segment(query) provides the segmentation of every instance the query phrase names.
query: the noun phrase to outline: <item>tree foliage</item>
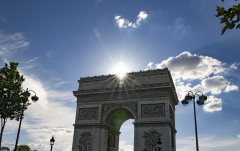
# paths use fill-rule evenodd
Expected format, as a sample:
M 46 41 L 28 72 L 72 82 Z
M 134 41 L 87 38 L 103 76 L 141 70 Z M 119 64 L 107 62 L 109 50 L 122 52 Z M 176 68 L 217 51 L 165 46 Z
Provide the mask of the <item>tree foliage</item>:
M 9 151 L 11 150 L 7 147 L 1 147 L 0 151 Z
M 224 34 L 227 29 L 233 29 L 236 25 L 236 29 L 240 29 L 240 23 L 238 23 L 240 20 L 240 3 L 237 4 L 239 5 L 233 5 L 233 7 L 228 9 L 229 10 L 225 10 L 225 9 L 226 8 L 217 6 L 217 10 L 218 14 L 217 13 L 216 17 L 223 17 L 219 19 L 221 20 L 220 24 L 225 23 L 225 25 L 223 29 L 222 28 L 222 33 L 220 34 Z M 224 0 L 221 1 L 224 2 Z
M 17 147 L 17 151 L 31 151 L 30 147 L 27 145 L 18 145 Z
M 22 111 L 26 110 L 28 105 L 30 105 L 28 102 L 29 92 L 22 89 L 22 83 L 24 80 L 23 76 L 19 73 L 17 69 L 18 63 L 11 62 L 9 65 L 5 63 L 5 67 L 1 68 L 0 71 L 0 113 L 1 121 L 4 121 L 1 124 L 0 147 L 1 149 L 1 144 L 3 131 L 8 118 L 12 119 L 10 120 L 16 119 L 17 121 L 21 118 Z

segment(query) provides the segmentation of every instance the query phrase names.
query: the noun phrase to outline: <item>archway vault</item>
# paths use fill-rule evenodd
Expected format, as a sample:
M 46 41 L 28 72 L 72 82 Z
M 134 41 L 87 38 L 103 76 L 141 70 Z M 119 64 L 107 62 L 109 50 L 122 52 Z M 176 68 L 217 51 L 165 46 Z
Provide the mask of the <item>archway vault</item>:
M 137 115 L 133 115 L 129 110 L 125 108 L 120 108 L 120 107 L 110 112 L 107 116 L 105 123 L 119 131 L 122 124 L 129 119 L 135 119 L 134 117 Z
M 77 98 L 77 107 L 76 118 L 74 126 L 73 151 L 118 151 L 119 147 L 119 140 L 120 128 L 124 122 L 130 119 L 134 119 L 134 151 L 156 151 L 156 143 L 160 138 L 162 142 L 162 150 L 171 151 L 176 151 L 175 132 L 176 134 L 175 123 L 175 107 L 178 103 L 178 99 L 175 90 L 169 69 L 158 70 L 128 73 L 126 81 L 123 85 L 116 85 L 116 76 L 114 75 L 81 78 L 79 81 L 79 90 L 72 92 Z

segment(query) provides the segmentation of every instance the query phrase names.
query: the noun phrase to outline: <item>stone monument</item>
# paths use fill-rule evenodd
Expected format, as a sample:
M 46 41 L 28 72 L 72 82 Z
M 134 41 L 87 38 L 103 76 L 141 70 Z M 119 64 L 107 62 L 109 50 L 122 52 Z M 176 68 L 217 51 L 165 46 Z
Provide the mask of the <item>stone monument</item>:
M 176 151 L 176 140 L 175 136 L 176 132 L 175 125 L 175 107 L 178 103 L 178 99 L 175 90 L 174 84 L 169 70 L 167 68 L 163 69 L 151 70 L 128 73 L 120 83 L 117 75 L 98 76 L 82 78 L 79 81 L 79 87 L 77 91 L 73 91 L 73 95 L 77 97 L 77 105 L 76 118 L 74 126 L 74 133 L 72 151 L 118 151 L 119 147 L 120 126 L 128 119 L 134 119 L 134 151 L 157 151 L 157 143 L 160 138 L 162 143 L 161 151 Z

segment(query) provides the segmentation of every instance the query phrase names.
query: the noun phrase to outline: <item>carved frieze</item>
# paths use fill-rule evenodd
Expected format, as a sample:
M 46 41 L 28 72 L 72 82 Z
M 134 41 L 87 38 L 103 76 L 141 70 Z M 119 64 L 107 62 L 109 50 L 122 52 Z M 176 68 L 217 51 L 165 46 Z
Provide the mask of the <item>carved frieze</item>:
M 158 73 L 154 72 L 150 73 L 150 72 L 145 74 L 133 75 L 129 74 L 128 76 L 129 76 L 131 80 L 127 80 L 126 78 L 125 86 L 130 86 L 134 83 L 140 85 L 151 83 L 163 83 L 170 82 L 170 79 L 168 73 Z M 79 89 L 83 90 L 96 88 L 100 88 L 100 89 L 104 88 L 109 87 L 109 88 L 114 87 L 118 84 L 119 80 L 115 75 L 113 75 L 107 79 L 106 78 L 106 77 L 99 78 L 95 80 L 93 78 L 91 81 L 87 80 L 84 80 L 88 78 L 82 78 L 79 82 Z
M 159 133 L 153 128 L 148 132 L 144 132 L 144 136 L 143 136 L 145 139 L 145 146 L 144 151 L 156 151 L 158 150 L 157 145 L 157 143 L 160 138 L 161 141 L 161 136 L 163 136 Z
M 129 91 L 116 92 L 110 93 L 105 93 L 87 94 L 78 96 L 78 101 L 81 102 L 98 101 L 118 100 L 138 99 L 149 98 L 153 98 L 165 96 L 170 96 L 170 93 L 167 91 L 162 91 L 158 89 L 143 89 L 145 90 Z
M 78 119 L 81 120 L 87 120 L 98 119 L 98 107 L 93 107 L 95 108 L 80 108 L 79 111 Z
M 157 117 L 166 115 L 163 113 L 165 112 L 164 105 L 165 104 L 161 103 L 159 104 L 143 104 L 141 107 L 141 112 L 142 110 L 141 114 L 142 112 L 142 117 Z
M 78 148 L 79 146 L 79 151 L 92 151 L 91 147 L 92 149 L 92 141 L 90 132 L 83 132 L 81 135 L 80 140 L 79 138 L 79 143 Z

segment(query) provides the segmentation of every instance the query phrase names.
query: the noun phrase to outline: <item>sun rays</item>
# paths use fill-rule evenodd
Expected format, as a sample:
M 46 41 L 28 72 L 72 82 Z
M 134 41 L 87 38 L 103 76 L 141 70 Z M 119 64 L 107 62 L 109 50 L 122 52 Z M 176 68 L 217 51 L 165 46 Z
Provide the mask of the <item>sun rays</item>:
M 124 61 L 119 61 L 118 63 L 113 66 L 113 71 L 112 71 L 115 75 L 116 73 L 118 77 L 122 80 L 127 72 L 129 72 L 129 68 L 128 65 L 125 64 Z

